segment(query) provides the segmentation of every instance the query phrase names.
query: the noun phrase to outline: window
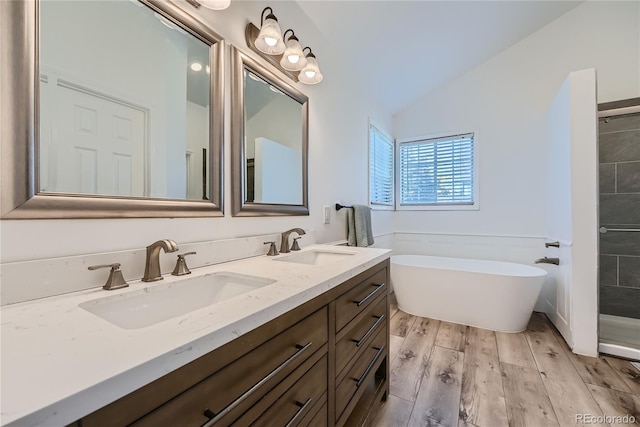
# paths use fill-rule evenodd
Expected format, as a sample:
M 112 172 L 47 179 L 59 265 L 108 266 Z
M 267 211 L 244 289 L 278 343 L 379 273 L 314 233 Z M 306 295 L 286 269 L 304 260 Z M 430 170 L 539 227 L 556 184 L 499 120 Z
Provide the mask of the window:
M 474 133 L 463 134 L 432 138 L 422 138 L 403 141 L 399 143 L 399 157 L 398 161 L 399 175 L 398 190 L 400 197 L 399 209 L 435 209 L 445 210 L 468 209 L 478 209 L 477 196 L 477 181 L 476 177 L 477 169 L 474 146 Z
M 369 166 L 370 204 L 372 208 L 387 209 L 393 209 L 394 205 L 394 187 L 393 183 L 394 175 L 394 143 L 392 139 L 383 133 L 371 123 L 369 129 Z

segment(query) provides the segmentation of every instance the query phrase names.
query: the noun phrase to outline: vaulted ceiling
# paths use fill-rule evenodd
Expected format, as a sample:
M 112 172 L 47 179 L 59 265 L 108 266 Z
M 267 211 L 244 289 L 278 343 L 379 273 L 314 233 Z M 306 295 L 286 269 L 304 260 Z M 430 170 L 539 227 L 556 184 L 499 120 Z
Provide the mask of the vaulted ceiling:
M 516 43 L 578 5 L 581 1 L 328 1 L 298 0 L 299 5 L 332 45 L 346 66 L 354 70 L 370 91 L 395 114 L 419 99 L 486 61 L 493 56 Z

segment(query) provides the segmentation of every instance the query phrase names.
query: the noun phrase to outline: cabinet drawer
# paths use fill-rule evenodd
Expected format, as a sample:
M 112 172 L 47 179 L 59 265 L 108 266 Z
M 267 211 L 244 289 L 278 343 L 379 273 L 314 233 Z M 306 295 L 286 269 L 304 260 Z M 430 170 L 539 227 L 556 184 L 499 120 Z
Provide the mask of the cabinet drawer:
M 384 360 L 388 353 L 386 346 L 387 340 L 387 328 L 385 324 L 383 329 L 379 331 L 373 340 L 359 357 L 347 374 L 337 387 L 335 396 L 336 404 L 336 420 L 340 417 L 352 398 L 357 392 L 360 387 L 366 386 L 368 378 L 375 374 L 375 371 L 380 362 Z
M 302 422 L 318 402 L 326 404 L 327 374 L 327 358 L 326 354 L 314 365 L 300 376 L 296 383 L 277 398 L 273 404 L 265 410 L 261 407 L 263 403 L 252 408 L 232 425 L 236 426 L 245 426 L 250 425 L 256 427 L 293 426 L 306 426 Z M 324 398 L 324 402 L 320 401 Z
M 363 311 L 362 315 L 357 318 L 345 328 L 345 333 L 336 344 L 336 373 L 339 380 L 344 369 L 348 369 L 354 362 L 354 356 L 361 354 L 366 349 L 368 344 L 377 334 L 379 330 L 388 324 L 386 316 L 387 314 L 387 299 L 386 295 L 381 295 L 376 301 Z
M 300 426 L 317 427 L 324 427 L 328 426 L 328 418 L 327 407 L 326 402 L 322 407 L 316 414 L 311 417 L 307 417 L 300 422 Z M 309 420 L 306 418 L 310 418 Z
M 386 283 L 387 273 L 387 269 L 383 269 L 355 286 L 336 300 L 336 331 L 339 331 L 350 321 L 370 305 L 378 296 L 387 292 L 388 285 Z
M 200 426 L 209 421 L 213 414 L 225 413 L 218 418 L 233 420 L 262 398 L 267 392 L 291 373 L 327 342 L 328 334 L 328 309 L 324 307 L 250 352 L 246 354 L 173 399 L 138 421 L 135 426 L 179 425 L 184 426 Z M 230 423 L 221 420 L 221 425 Z

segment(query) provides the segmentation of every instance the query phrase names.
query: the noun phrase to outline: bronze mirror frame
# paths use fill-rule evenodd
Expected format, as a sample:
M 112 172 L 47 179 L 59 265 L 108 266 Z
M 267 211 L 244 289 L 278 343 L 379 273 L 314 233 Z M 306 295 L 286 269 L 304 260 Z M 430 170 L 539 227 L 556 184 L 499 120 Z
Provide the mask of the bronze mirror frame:
M 0 162 L 1 174 L 0 218 L 5 219 L 127 218 L 192 217 L 223 217 L 223 207 L 224 81 L 224 40 L 205 24 L 171 2 L 164 0 L 137 0 L 210 46 L 209 53 L 211 72 L 209 100 L 209 175 L 208 180 L 210 200 L 192 200 L 55 193 L 39 192 L 39 77 L 39 1 L 0 1 L 0 62 L 7 65 L 0 75 L 0 118 L 2 122 L 0 129 Z
M 309 215 L 308 188 L 308 97 L 285 81 L 284 77 L 264 66 L 235 47 L 231 45 L 231 115 L 231 150 L 232 182 L 232 216 L 300 216 Z M 244 94 L 244 73 L 245 69 L 259 76 L 291 98 L 302 105 L 302 204 L 276 204 L 247 202 L 245 197 L 246 187 L 245 123 Z

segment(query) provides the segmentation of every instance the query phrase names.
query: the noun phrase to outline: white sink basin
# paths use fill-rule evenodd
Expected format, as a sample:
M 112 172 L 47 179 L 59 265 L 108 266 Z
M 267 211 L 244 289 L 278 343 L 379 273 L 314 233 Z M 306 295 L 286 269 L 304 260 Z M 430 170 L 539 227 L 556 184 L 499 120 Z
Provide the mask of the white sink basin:
M 143 328 L 237 296 L 268 285 L 275 283 L 275 280 L 226 272 L 218 272 L 200 276 L 190 277 L 170 282 L 149 284 L 145 288 L 112 296 L 105 297 L 82 303 L 80 307 L 124 329 L 134 329 Z
M 335 251 L 323 249 L 315 249 L 290 255 L 280 258 L 275 258 L 274 261 L 297 263 L 312 265 L 322 265 L 329 264 L 346 259 L 356 254 L 353 252 L 339 251 Z

